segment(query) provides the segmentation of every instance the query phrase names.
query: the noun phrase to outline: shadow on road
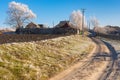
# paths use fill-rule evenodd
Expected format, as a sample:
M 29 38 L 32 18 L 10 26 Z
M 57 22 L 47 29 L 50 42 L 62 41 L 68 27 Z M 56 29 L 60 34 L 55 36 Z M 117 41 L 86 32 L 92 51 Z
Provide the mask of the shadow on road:
M 104 41 L 104 42 L 107 46 L 110 51 L 112 60 L 114 61 L 118 59 L 117 58 L 118 55 L 113 46 L 107 42 Z
M 107 80 L 110 76 L 112 73 L 113 68 L 114 70 L 114 65 L 115 65 L 118 58 L 118 55 L 114 48 L 110 43 L 103 41 L 106 45 L 110 51 L 110 54 L 111 60 L 108 65 L 108 66 L 105 71 L 105 73 L 104 73 L 100 76 L 99 80 Z M 111 78 L 111 80 L 112 80 L 112 79 Z

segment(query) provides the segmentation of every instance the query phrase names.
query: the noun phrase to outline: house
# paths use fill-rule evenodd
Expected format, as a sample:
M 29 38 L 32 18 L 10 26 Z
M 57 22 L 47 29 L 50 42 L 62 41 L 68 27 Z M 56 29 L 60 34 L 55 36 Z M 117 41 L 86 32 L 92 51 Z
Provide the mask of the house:
M 75 29 L 69 21 L 60 21 L 60 23 L 53 28 L 47 28 L 45 25 L 41 24 L 36 24 L 32 22 L 28 24 L 25 28 L 19 29 L 16 30 L 16 33 L 21 34 L 76 34 L 76 30 L 78 29 Z
M 25 28 L 30 28 L 31 29 L 36 28 L 40 28 L 40 26 L 39 25 L 34 23 L 35 22 L 32 22 L 28 24 Z
M 49 28 L 45 25 L 43 24 L 39 24 L 38 23 L 39 27 L 43 29 L 44 28 Z
M 74 28 L 74 26 L 69 22 L 71 21 L 59 21 L 61 22 L 54 27 L 55 28 Z
M 76 34 L 77 30 L 72 24 L 72 23 L 69 22 L 71 21 L 59 21 L 61 22 L 54 27 L 54 34 Z
M 43 24 L 36 24 L 33 22 L 29 23 L 25 28 L 33 29 L 34 28 L 39 28 L 43 29 L 44 28 L 48 28 Z

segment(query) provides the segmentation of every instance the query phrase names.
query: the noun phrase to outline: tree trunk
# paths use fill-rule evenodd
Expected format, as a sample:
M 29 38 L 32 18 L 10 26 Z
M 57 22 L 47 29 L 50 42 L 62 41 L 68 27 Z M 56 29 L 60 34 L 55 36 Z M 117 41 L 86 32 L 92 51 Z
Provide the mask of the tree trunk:
M 80 34 L 80 30 L 78 28 L 77 30 L 77 34 Z

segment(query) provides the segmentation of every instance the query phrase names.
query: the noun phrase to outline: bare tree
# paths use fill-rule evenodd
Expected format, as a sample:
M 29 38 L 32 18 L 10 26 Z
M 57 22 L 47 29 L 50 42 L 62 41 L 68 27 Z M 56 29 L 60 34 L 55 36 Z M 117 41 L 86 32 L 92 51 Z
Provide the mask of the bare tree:
M 36 14 L 35 14 L 30 10 L 26 4 L 18 3 L 13 1 L 9 3 L 9 7 L 7 12 L 8 16 L 6 22 L 8 25 L 18 28 L 20 28 L 25 25 L 25 24 L 31 20 L 36 17 Z
M 82 31 L 82 12 L 81 14 L 80 10 L 76 11 L 73 11 L 71 15 L 70 16 L 70 22 L 74 25 L 77 30 L 77 34 L 81 33 L 80 32 L 81 29 Z
M 97 18 L 95 17 L 91 17 L 90 21 L 94 28 L 99 26 L 99 22 Z

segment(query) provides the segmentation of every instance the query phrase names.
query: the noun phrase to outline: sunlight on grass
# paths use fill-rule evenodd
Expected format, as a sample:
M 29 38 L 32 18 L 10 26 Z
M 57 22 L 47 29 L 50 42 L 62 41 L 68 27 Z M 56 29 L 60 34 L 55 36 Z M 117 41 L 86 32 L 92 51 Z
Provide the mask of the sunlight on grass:
M 83 38 L 79 35 L 71 35 L 73 36 L 61 37 L 57 38 L 43 41 L 29 42 L 14 43 L 8 44 L 4 44 L 0 45 L 0 79 L 3 80 L 47 80 L 47 79 L 64 70 L 73 64 L 74 64 L 86 56 L 93 48 L 93 44 L 91 40 L 86 37 Z

